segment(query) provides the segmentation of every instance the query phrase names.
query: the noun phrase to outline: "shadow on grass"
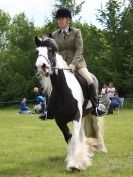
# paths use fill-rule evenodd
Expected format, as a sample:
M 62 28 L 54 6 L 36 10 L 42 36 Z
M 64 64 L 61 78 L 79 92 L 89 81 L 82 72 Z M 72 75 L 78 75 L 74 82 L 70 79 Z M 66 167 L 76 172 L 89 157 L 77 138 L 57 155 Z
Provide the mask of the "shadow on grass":
M 55 175 L 59 173 L 62 174 L 64 174 L 65 170 L 65 157 L 63 156 L 53 156 L 46 158 L 38 159 L 34 161 L 23 162 L 19 161 L 19 163 L 17 163 L 15 162 L 12 167 L 7 168 L 0 171 L 0 177 L 9 176 L 13 177 L 14 176 L 32 176 L 32 175 L 36 176 L 40 176 L 40 175 L 45 173 L 46 176 L 51 176 L 53 173 L 53 176 L 57 176 Z

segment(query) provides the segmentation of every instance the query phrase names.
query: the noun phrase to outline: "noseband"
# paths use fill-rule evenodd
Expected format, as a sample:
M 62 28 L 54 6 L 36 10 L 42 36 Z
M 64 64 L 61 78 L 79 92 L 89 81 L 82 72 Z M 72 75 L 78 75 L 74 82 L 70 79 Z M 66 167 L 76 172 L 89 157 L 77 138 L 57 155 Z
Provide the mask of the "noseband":
M 57 70 L 55 69 L 60 70 L 67 70 L 72 71 L 72 69 L 68 68 L 63 68 L 55 67 L 55 56 L 51 53 L 53 53 L 52 49 L 47 47 L 48 49 L 48 60 L 44 55 L 40 54 L 39 53 L 38 57 L 42 57 L 46 59 L 46 60 L 50 66 L 52 71 Z M 51 62 L 50 63 L 50 61 L 51 61 Z

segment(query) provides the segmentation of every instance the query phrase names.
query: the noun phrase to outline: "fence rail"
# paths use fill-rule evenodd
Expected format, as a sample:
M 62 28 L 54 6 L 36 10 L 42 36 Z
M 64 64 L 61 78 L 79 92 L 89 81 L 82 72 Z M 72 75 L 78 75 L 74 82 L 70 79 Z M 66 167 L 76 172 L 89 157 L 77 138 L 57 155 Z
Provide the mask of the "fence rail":
M 12 101 L 0 102 L 0 107 L 8 106 L 17 105 L 15 104 L 20 104 L 22 102 L 19 100 L 14 101 L 16 100 Z M 35 103 L 36 99 L 30 99 L 25 102 L 29 104 L 30 103 Z

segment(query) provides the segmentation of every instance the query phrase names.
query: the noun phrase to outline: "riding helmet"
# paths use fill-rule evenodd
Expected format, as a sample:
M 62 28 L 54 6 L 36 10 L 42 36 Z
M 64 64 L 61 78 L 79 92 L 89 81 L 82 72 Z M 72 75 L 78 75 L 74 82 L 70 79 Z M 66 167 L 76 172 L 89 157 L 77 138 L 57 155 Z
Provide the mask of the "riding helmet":
M 69 17 L 71 19 L 72 18 L 70 10 L 66 8 L 63 7 L 57 10 L 55 18 L 65 17 Z

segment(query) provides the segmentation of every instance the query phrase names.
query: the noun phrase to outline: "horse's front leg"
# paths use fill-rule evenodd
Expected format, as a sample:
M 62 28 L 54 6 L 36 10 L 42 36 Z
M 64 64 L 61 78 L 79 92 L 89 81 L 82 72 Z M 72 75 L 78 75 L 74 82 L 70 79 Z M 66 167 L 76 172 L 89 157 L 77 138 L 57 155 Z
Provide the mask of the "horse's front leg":
M 93 163 L 89 156 L 88 150 L 88 146 L 86 144 L 86 140 L 83 125 L 82 126 L 83 122 L 81 124 L 81 119 L 83 118 L 80 118 L 79 121 L 73 121 L 73 128 L 71 141 L 69 143 L 68 150 L 68 154 L 66 159 L 67 165 L 67 171 L 71 171 L 76 170 L 80 171 L 84 170 Z
M 66 123 L 60 119 L 55 118 L 55 120 L 58 126 L 61 130 L 64 136 L 65 141 L 68 143 L 72 136 L 72 135 L 69 131 L 69 129 Z

